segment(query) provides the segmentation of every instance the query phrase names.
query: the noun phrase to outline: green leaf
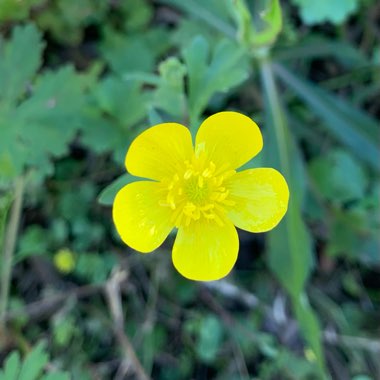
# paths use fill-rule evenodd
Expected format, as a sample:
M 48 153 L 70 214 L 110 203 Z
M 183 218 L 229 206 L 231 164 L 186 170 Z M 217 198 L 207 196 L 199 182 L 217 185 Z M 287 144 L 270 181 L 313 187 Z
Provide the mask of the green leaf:
M 151 126 L 158 124 L 163 123 L 163 120 L 161 116 L 154 107 L 150 107 L 148 111 L 148 121 Z
M 315 313 L 311 307 L 308 300 L 307 295 L 302 293 L 297 296 L 292 298 L 294 308 L 295 312 L 300 328 L 307 340 L 307 342 L 312 350 L 320 366 L 324 365 L 323 364 L 323 350 L 321 342 L 321 330 L 320 325 Z
M 332 256 L 339 257 L 343 257 L 369 265 L 378 265 L 380 261 L 380 240 L 378 235 L 379 223 L 375 221 L 372 214 L 379 215 L 379 209 L 372 210 L 366 209 L 360 203 L 348 210 L 335 210 L 334 217 L 331 222 L 328 240 L 326 249 L 326 253 Z
M 354 109 L 352 112 L 353 117 L 351 118 L 347 107 L 342 105 L 343 103 L 338 101 L 338 108 L 336 105 L 336 97 L 331 94 L 327 91 L 321 89 L 296 75 L 281 65 L 276 64 L 274 67 L 276 73 L 282 81 L 290 87 L 309 105 L 310 109 L 316 113 L 318 117 L 324 120 L 326 126 L 333 135 L 343 144 L 350 148 L 355 155 L 365 161 L 375 170 L 380 171 L 380 163 L 379 159 L 380 151 L 376 143 L 361 130 L 361 125 L 357 124 L 358 118 L 358 114 Z
M 142 71 L 149 72 L 153 71 L 154 65 L 154 46 L 151 45 L 143 35 L 136 35 L 132 38 L 122 34 L 109 30 L 107 30 L 105 34 L 105 38 L 101 48 L 105 60 L 116 74 L 123 76 L 131 72 L 137 71 L 141 72 Z
M 27 167 L 37 167 L 40 175 L 51 174 L 53 169 L 50 157 L 60 157 L 67 152 L 68 145 L 81 125 L 82 121 L 81 117 L 83 110 L 83 97 L 81 84 L 78 76 L 71 67 L 65 67 L 56 72 L 47 72 L 39 77 L 33 90 L 33 95 L 22 103 L 7 116 L 5 130 L 6 137 L 3 148 L 11 157 L 20 173 Z
M 36 6 L 42 4 L 44 0 L 23 0 L 22 2 L 13 0 L 1 0 L 0 5 L 0 21 L 5 21 L 22 20 L 27 18 L 31 9 Z
M 146 110 L 144 99 L 141 89 L 141 84 L 133 80 L 121 80 L 114 76 L 108 76 L 100 82 L 95 91 L 95 97 L 100 107 L 104 112 L 118 120 L 122 125 L 126 129 L 134 125 L 144 118 Z
M 70 343 L 76 333 L 78 332 L 75 318 L 71 316 L 63 315 L 65 316 L 58 316 L 52 321 L 53 329 L 53 336 L 54 342 L 57 346 L 62 347 L 67 347 Z
M 143 336 L 143 341 L 141 345 L 141 353 L 142 363 L 145 369 L 151 372 L 154 361 L 157 356 L 161 352 L 165 349 L 167 342 L 167 333 L 165 329 L 157 324 L 147 328 Z
M 20 357 L 18 352 L 14 352 L 9 355 L 5 362 L 3 374 L 0 376 L 3 376 L 4 380 L 16 380 L 18 379 L 18 375 L 20 371 L 20 365 L 21 365 L 20 361 Z
M 74 45 L 78 45 L 82 40 L 85 27 L 90 24 L 101 23 L 105 15 L 109 8 L 109 4 L 103 0 L 56 0 L 44 7 L 42 12 L 36 12 L 35 18 L 38 24 L 41 29 L 49 31 L 56 40 L 65 44 Z
M 4 103 L 9 104 L 19 99 L 27 89 L 27 85 L 33 78 L 41 64 L 41 58 L 44 45 L 41 39 L 41 35 L 37 29 L 32 23 L 28 25 L 14 28 L 10 40 L 4 43 L 0 37 L 0 108 L 4 107 Z
M 184 93 L 184 77 L 186 73 L 186 68 L 176 57 L 170 57 L 159 64 L 160 81 L 154 93 L 154 98 L 153 103 L 155 107 L 161 109 L 169 114 L 180 118 L 184 116 L 186 108 L 186 101 Z
M 305 194 L 305 172 L 302 159 L 295 143 L 289 131 L 285 117 L 280 105 L 272 74 L 270 63 L 263 63 L 261 71 L 265 94 L 268 128 L 265 135 L 264 158 L 266 164 L 279 170 L 287 180 L 290 193 L 290 197 L 288 211 L 281 223 L 268 234 L 269 242 L 269 262 L 272 269 L 288 292 L 294 296 L 302 291 L 313 264 L 313 255 L 309 233 L 301 215 L 301 209 Z
M 41 378 L 41 380 L 70 380 L 70 378 L 69 374 L 63 373 L 49 373 Z
M 313 254 L 310 234 L 302 218 L 301 209 L 305 191 L 305 182 L 302 178 L 304 174 L 302 160 L 290 135 L 286 119 L 280 101 L 276 86 L 272 65 L 269 60 L 264 58 L 260 62 L 261 77 L 264 91 L 268 125 L 268 130 L 266 142 L 270 141 L 269 151 L 264 145 L 264 152 L 268 166 L 277 168 L 285 177 L 289 185 L 290 197 L 287 214 L 278 226 L 268 234 L 268 243 L 269 265 L 281 283 L 290 294 L 303 335 L 315 353 L 321 377 L 325 372 L 325 366 L 321 341 L 321 332 L 312 309 L 306 306 L 307 296 L 302 296 L 303 303 L 299 302 L 307 279 L 313 264 Z
M 119 177 L 99 193 L 98 202 L 103 205 L 108 206 L 112 205 L 115 197 L 118 191 L 123 187 L 135 181 L 139 180 L 139 178 L 135 177 L 128 173 L 125 173 Z
M 88 252 L 79 254 L 76 264 L 75 271 L 76 275 L 82 278 L 87 282 L 95 284 L 100 284 L 106 281 L 116 264 L 116 261 L 114 256 L 108 253 L 102 252 L 101 254 L 97 253 L 86 253 Z
M 223 327 L 220 321 L 215 316 L 210 315 L 202 319 L 199 327 L 198 336 L 196 347 L 197 353 L 201 360 L 208 363 L 214 361 L 217 355 L 221 345 L 223 337 Z
M 116 162 L 123 162 L 128 145 L 137 132 L 136 128 L 146 116 L 147 110 L 147 97 L 142 91 L 143 84 L 138 79 L 122 80 L 113 75 L 106 77 L 97 84 L 93 90 L 91 103 L 87 109 L 86 115 L 81 130 L 81 138 L 83 143 L 97 152 L 111 152 Z
M 16 27 L 10 40 L 1 46 L 0 57 L 0 83 L 3 91 L 0 95 L 0 128 L 2 132 L 2 137 L 0 141 L 0 170 L 0 175 L 5 177 L 9 180 L 21 174 L 28 168 L 38 168 L 37 175 L 42 177 L 53 172 L 51 157 L 61 157 L 67 150 L 68 144 L 72 139 L 80 126 L 83 105 L 82 82 L 72 68 L 68 67 L 63 68 L 56 72 L 48 72 L 41 75 L 34 81 L 34 76 L 40 64 L 42 49 L 41 35 L 33 25 L 28 25 L 24 27 Z
M 302 290 L 314 264 L 312 245 L 310 234 L 300 214 L 300 210 L 292 200 L 289 207 L 286 215 L 281 223 L 275 229 L 268 233 L 268 254 L 269 266 L 286 290 L 293 295 L 299 294 Z
M 215 33 L 215 29 L 211 27 L 207 24 L 198 19 L 183 18 L 179 22 L 178 26 L 176 28 L 173 32 L 172 37 L 172 43 L 179 49 L 190 44 L 195 37 L 202 35 L 213 47 L 220 39 L 220 35 L 217 33 Z
M 199 118 L 207 106 L 212 96 L 219 92 L 226 92 L 243 82 L 249 75 L 249 65 L 243 48 L 228 40 L 224 39 L 219 42 L 212 51 L 207 40 L 201 36 L 197 36 L 183 52 L 184 59 L 187 67 L 188 77 L 189 106 L 190 122 L 192 128 L 198 127 Z
M 319 156 L 310 163 L 310 173 L 318 190 L 325 199 L 330 201 L 343 203 L 349 201 L 361 199 L 364 195 L 368 182 L 364 172 L 358 162 L 354 160 L 352 156 L 343 150 L 336 149 L 323 156 Z
M 49 357 L 45 349 L 44 344 L 37 344 L 28 354 L 22 362 L 21 362 L 19 353 L 15 351 L 8 355 L 8 356 L 5 360 L 3 370 L 0 370 L 0 380 L 69 380 L 70 376 L 66 373 L 60 372 L 56 372 L 43 375 L 44 368 L 48 362 Z
M 270 0 L 266 9 L 260 13 L 260 17 L 264 23 L 264 27 L 259 29 L 255 27 L 253 22 L 252 17 L 245 0 L 230 0 L 229 3 L 231 11 L 234 15 L 237 22 L 239 39 L 250 49 L 254 52 L 256 48 L 271 46 L 275 41 L 282 28 L 282 13 L 280 4 L 278 0 Z
M 119 6 L 121 7 L 121 11 L 125 13 L 125 25 L 127 30 L 135 31 L 142 30 L 148 27 L 150 22 L 154 15 L 153 8 L 153 4 L 146 0 L 130 0 L 127 2 L 121 2 Z
M 35 255 L 46 254 L 48 249 L 48 242 L 46 231 L 38 225 L 29 225 L 23 233 L 20 238 L 17 252 L 15 257 L 15 261 L 19 261 L 29 256 Z
M 308 25 L 312 25 L 320 23 L 329 22 L 336 24 L 342 24 L 349 16 L 355 12 L 359 4 L 358 0 L 321 0 L 317 1 L 303 0 L 291 0 L 294 4 L 300 7 L 300 12 L 303 22 Z
M 19 375 L 18 380 L 36 380 L 43 370 L 49 359 L 48 355 L 45 351 L 43 344 L 40 344 L 34 348 L 26 357 L 24 361 Z

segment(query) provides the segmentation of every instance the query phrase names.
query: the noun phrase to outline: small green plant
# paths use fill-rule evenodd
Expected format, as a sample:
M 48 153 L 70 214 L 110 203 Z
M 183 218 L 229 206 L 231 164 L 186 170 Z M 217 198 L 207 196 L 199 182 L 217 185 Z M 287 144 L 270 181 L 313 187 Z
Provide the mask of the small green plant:
M 0 371 L 0 380 L 69 380 L 70 376 L 66 373 L 54 370 L 46 371 L 45 369 L 49 361 L 49 355 L 47 354 L 43 344 L 38 344 L 26 355 L 25 359 L 21 359 L 19 352 L 15 351 L 9 354 L 5 359 L 3 367 Z

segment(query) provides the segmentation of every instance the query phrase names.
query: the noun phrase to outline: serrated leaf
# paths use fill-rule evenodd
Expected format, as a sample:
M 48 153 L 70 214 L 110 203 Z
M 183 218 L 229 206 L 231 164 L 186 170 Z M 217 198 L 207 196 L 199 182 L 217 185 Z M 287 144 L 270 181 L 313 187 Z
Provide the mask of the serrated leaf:
M 13 31 L 10 40 L 5 42 L 0 38 L 0 108 L 5 106 L 1 103 L 11 103 L 17 100 L 27 90 L 27 85 L 33 78 L 41 64 L 42 49 L 44 45 L 41 38 L 41 34 L 33 24 L 16 27 Z
M 294 4 L 300 7 L 300 12 L 303 22 L 308 25 L 312 25 L 325 22 L 330 22 L 334 24 L 341 24 L 353 13 L 354 13 L 358 6 L 358 0 L 321 0 L 317 1 L 303 0 L 291 0 Z
M 146 111 L 144 98 L 141 89 L 141 84 L 134 80 L 121 80 L 114 76 L 109 76 L 102 80 L 95 90 L 95 97 L 101 109 L 108 114 L 118 120 L 126 129 L 133 126 L 145 116 L 145 111 Z
M 80 43 L 83 37 L 85 27 L 90 24 L 102 21 L 109 8 L 108 2 L 101 0 L 56 0 L 48 4 L 50 5 L 43 8 L 43 12 L 36 12 L 35 19 L 41 29 L 49 31 L 56 41 L 71 45 L 76 45 Z
M 69 374 L 62 372 L 55 372 L 43 375 L 44 368 L 48 362 L 49 357 L 45 349 L 44 344 L 37 344 L 28 354 L 22 362 L 19 353 L 15 351 L 8 355 L 8 356 L 5 360 L 3 370 L 0 370 L 0 380 L 69 380 L 70 378 Z
M 245 50 L 241 47 L 226 39 L 220 40 L 212 51 L 208 42 L 203 36 L 198 36 L 182 51 L 187 68 L 188 76 L 188 89 L 190 121 L 191 127 L 194 128 L 198 126 L 200 116 L 208 104 L 212 96 L 219 92 L 226 92 L 244 81 L 249 76 L 249 67 Z
M 2 131 L 2 137 L 0 144 L 3 157 L 8 157 L 14 168 L 14 175 L 20 174 L 27 168 L 38 167 L 38 173 L 43 176 L 52 173 L 53 168 L 50 157 L 59 157 L 66 153 L 69 144 L 82 124 L 82 119 L 84 100 L 82 82 L 72 67 L 65 67 L 55 72 L 46 72 L 39 77 L 31 91 L 31 96 L 16 106 L 0 113 L 0 127 Z
M 147 109 L 147 103 L 146 96 L 141 89 L 143 85 L 140 80 L 134 79 L 129 79 L 121 80 L 117 77 L 113 75 L 104 78 L 93 90 L 92 105 L 88 107 L 81 130 L 81 138 L 83 143 L 95 151 L 101 153 L 111 151 L 115 162 L 122 163 L 128 146 L 130 142 L 137 133 L 142 121 L 146 117 Z
M 144 71 L 149 72 L 153 70 L 154 66 L 154 53 L 146 39 L 142 35 L 134 36 L 133 38 L 108 30 L 105 35 L 105 39 L 103 44 L 101 47 L 101 51 L 106 61 L 117 75 L 123 76 L 131 72 L 138 71 Z

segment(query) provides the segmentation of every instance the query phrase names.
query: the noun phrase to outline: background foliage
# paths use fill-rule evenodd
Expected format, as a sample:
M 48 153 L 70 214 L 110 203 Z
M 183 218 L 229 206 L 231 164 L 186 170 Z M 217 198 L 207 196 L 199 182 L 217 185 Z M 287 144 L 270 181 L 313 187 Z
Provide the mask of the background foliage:
M 204 0 L 135 0 L 115 1 L 93 0 L 0 0 L 0 242 L 1 250 L 0 337 L 0 380 L 120 379 L 335 379 L 374 380 L 380 378 L 380 313 L 379 170 L 380 8 L 375 0 L 319 1 L 302 0 L 282 1 Z M 190 126 L 192 133 L 207 115 L 227 108 L 243 112 L 258 122 L 265 137 L 264 151 L 246 167 L 269 166 L 278 168 L 289 181 L 292 196 L 287 216 L 272 233 L 252 235 L 242 233 L 238 264 L 226 280 L 207 284 L 188 282 L 176 273 L 170 261 L 171 237 L 155 254 L 140 256 L 122 245 L 112 226 L 110 206 L 117 190 L 134 179 L 122 169 L 125 153 L 133 137 L 150 125 L 164 121 L 177 121 Z

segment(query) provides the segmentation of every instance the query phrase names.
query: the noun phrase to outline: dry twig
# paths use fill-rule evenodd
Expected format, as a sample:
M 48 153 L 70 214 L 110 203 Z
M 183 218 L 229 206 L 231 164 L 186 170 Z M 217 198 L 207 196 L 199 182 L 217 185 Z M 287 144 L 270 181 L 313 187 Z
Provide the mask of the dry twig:
M 123 362 L 125 373 L 127 373 L 130 363 L 136 375 L 139 380 L 150 380 L 150 377 L 146 373 L 140 362 L 130 341 L 124 330 L 124 318 L 121 299 L 120 286 L 125 280 L 127 276 L 125 271 L 115 270 L 113 275 L 110 280 L 106 283 L 105 292 L 110 311 L 114 324 L 114 332 L 117 340 L 124 354 L 124 360 Z

